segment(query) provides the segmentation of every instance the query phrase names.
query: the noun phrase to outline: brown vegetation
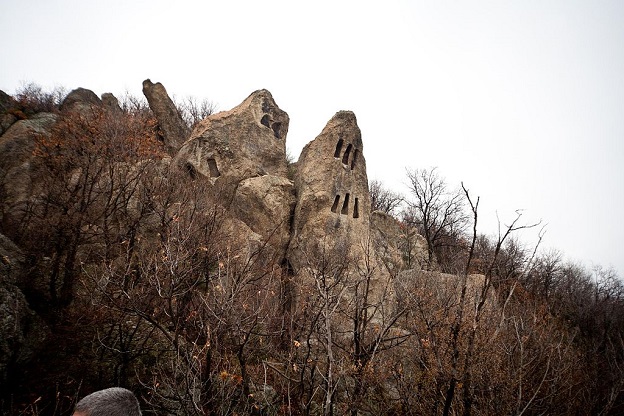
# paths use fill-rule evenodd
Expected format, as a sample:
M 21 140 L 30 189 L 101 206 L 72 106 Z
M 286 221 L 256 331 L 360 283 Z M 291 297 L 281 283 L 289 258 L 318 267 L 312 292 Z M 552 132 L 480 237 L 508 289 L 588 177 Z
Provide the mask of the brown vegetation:
M 392 283 L 371 295 L 375 272 L 367 258 L 354 260 L 347 242 L 330 245 L 321 240 L 305 254 L 305 279 L 295 275 L 261 243 L 252 247 L 241 241 L 209 181 L 183 179 L 168 166 L 153 117 L 143 105 L 126 101 L 119 115 L 96 109 L 90 114 L 62 113 L 50 136 L 40 137 L 35 152 L 39 180 L 33 198 L 3 214 L 0 232 L 16 242 L 28 258 L 28 274 L 20 284 L 31 306 L 50 326 L 49 345 L 32 360 L 14 369 L 3 387 L 0 407 L 4 414 L 39 415 L 68 415 L 79 395 L 111 385 L 125 386 L 137 393 L 145 413 L 193 415 L 255 414 L 260 415 L 373 415 L 621 414 L 624 410 L 624 287 L 613 271 L 597 268 L 591 271 L 563 261 L 560 254 L 523 247 L 513 236 L 524 226 L 520 215 L 493 240 L 477 233 L 478 203 L 465 189 L 450 193 L 436 171 L 410 171 L 413 195 L 403 216 L 405 231 L 415 225 L 427 241 L 430 271 L 408 270 L 398 273 Z M 395 214 L 401 197 L 378 187 L 372 206 Z M 373 257 L 373 245 L 366 241 L 356 252 Z M 48 108 L 47 99 L 23 108 Z M 294 285 L 296 305 L 290 303 Z

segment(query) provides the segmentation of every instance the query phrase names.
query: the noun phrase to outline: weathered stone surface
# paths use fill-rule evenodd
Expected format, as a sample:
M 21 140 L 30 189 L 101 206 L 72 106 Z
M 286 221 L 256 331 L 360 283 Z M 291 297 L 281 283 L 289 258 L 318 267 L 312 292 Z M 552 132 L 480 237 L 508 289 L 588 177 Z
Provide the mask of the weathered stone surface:
M 0 136 L 6 132 L 10 126 L 17 121 L 17 117 L 13 114 L 8 112 L 14 108 L 16 104 L 12 97 L 0 90 Z
M 30 308 L 24 295 L 16 285 L 24 272 L 24 254 L 8 238 L 0 234 L 0 386 L 4 385 L 14 366 L 22 364 L 30 359 L 37 350 L 42 347 L 48 332 L 46 325 Z
M 14 101 L 12 97 L 4 92 L 4 91 L 0 90 L 0 112 L 5 112 L 7 111 L 14 106 Z
M 380 322 L 392 308 L 378 308 L 372 305 L 393 305 L 394 287 L 391 274 L 376 250 L 375 235 L 371 230 L 370 197 L 361 134 L 354 113 L 341 110 L 330 120 L 319 136 L 305 146 L 298 161 L 295 179 L 297 198 L 287 259 L 298 285 L 302 287 L 316 287 L 312 281 L 319 271 L 339 274 L 346 291 L 342 292 L 346 303 L 353 305 L 348 298 L 358 295 L 363 302 L 362 291 L 366 287 L 366 303 L 370 305 L 371 318 Z M 307 296 L 304 292 L 298 291 L 295 297 Z M 338 271 L 346 267 L 346 275 Z
M 52 127 L 57 119 L 57 115 L 50 113 L 39 113 L 31 118 L 19 121 L 12 125 L 7 132 L 0 137 L 0 178 L 0 186 L 5 197 L 4 203 L 6 207 L 24 200 L 31 195 L 33 178 L 35 174 L 31 161 L 37 136 L 49 134 Z
M 297 203 L 294 214 L 294 223 L 288 257 L 295 272 L 305 266 L 306 259 L 313 246 L 322 240 L 333 246 L 338 240 L 346 239 L 354 252 L 354 257 L 359 257 L 357 252 L 369 237 L 370 221 L 370 199 L 361 134 L 354 113 L 341 110 L 332 118 L 317 138 L 305 146 L 298 161 L 295 182 L 297 190 Z
M 284 257 L 290 237 L 291 215 L 295 205 L 295 193 L 294 184 L 286 178 L 272 175 L 265 175 L 259 177 L 249 178 L 242 181 L 237 188 L 231 208 L 234 215 L 241 220 L 281 253 L 280 258 Z
M 94 107 L 102 107 L 102 102 L 98 96 L 93 91 L 83 88 L 78 88 L 71 91 L 64 99 L 60 107 L 61 111 L 74 111 L 83 113 L 87 113 L 84 115 L 89 115 L 89 111 Z
M 371 230 L 375 246 L 375 250 L 378 256 L 392 276 L 396 276 L 401 271 L 407 269 L 419 269 L 427 262 L 427 248 L 425 239 L 417 233 L 415 229 L 405 226 L 391 216 L 380 211 L 371 212 Z
M 177 165 L 188 172 L 191 178 L 200 175 L 210 179 L 221 193 L 223 202 L 229 202 L 233 196 L 236 188 L 242 180 L 258 176 L 269 175 L 287 177 L 287 167 L 285 140 L 288 129 L 289 119 L 287 114 L 279 108 L 268 91 L 260 90 L 253 93 L 238 106 L 231 110 L 211 115 L 197 125 L 174 159 Z
M 143 93 L 147 99 L 149 105 L 157 120 L 161 130 L 161 134 L 164 142 L 167 147 L 172 154 L 179 149 L 182 144 L 189 137 L 189 130 L 170 97 L 169 97 L 165 88 L 161 83 L 153 84 L 149 78 L 143 82 Z
M 117 98 L 111 93 L 103 93 L 101 97 L 102 104 L 104 108 L 110 111 L 115 112 L 121 112 L 122 110 L 119 104 L 119 102 Z
M 3 283 L 17 284 L 19 278 L 23 272 L 25 261 L 25 257 L 21 250 L 8 238 L 2 234 L 0 234 L 0 277 Z

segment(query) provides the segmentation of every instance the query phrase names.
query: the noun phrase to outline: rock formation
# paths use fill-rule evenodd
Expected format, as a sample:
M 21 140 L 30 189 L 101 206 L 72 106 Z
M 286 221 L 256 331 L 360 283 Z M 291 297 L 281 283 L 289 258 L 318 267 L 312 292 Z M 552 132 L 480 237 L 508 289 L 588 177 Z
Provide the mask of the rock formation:
M 426 265 L 428 260 L 426 240 L 412 227 L 408 227 L 400 222 L 392 216 L 380 211 L 375 211 L 371 213 L 371 231 L 374 243 L 376 255 L 388 271 L 394 277 L 403 270 L 414 268 L 419 270 Z
M 10 211 L 14 205 L 26 200 L 33 192 L 32 186 L 36 168 L 31 162 L 37 136 L 42 135 L 48 135 L 58 116 L 51 113 L 38 113 L 31 118 L 14 123 L 0 138 L 0 184 L 0 191 L 4 198 L 3 204 Z
M 174 164 L 186 172 L 191 180 L 201 177 L 209 178 L 224 205 L 232 207 L 232 212 L 253 230 L 271 242 L 282 255 L 286 250 L 289 238 L 291 212 L 294 205 L 294 185 L 287 177 L 288 171 L 285 142 L 289 121 L 288 115 L 279 108 L 268 91 L 260 90 L 253 93 L 238 106 L 231 110 L 211 115 L 197 125 L 174 159 Z
M 25 269 L 25 257 L 18 247 L 0 233 L 0 386 L 4 385 L 9 374 L 19 365 L 29 360 L 36 350 L 42 346 L 47 334 L 47 327 L 39 317 L 31 309 L 23 293 L 18 287 Z
M 102 106 L 102 102 L 98 96 L 93 91 L 83 88 L 78 88 L 71 91 L 64 99 L 60 107 L 61 111 L 71 111 L 84 112 L 90 110 L 91 106 L 100 107 Z
M 241 180 L 264 175 L 287 176 L 286 148 L 285 143 L 289 121 L 288 115 L 279 108 L 268 91 L 261 90 L 253 93 L 238 106 L 231 110 L 214 114 L 201 121 L 195 128 L 187 142 L 182 147 L 175 158 L 176 163 L 188 171 L 191 178 L 196 172 L 209 178 L 229 195 Z
M 119 107 L 119 102 L 117 98 L 111 93 L 104 93 L 101 97 L 103 107 L 108 110 L 114 112 L 121 112 L 122 110 L 120 106 Z
M 298 194 L 288 258 L 295 272 L 306 267 L 306 260 L 314 251 L 314 246 L 321 241 L 333 247 L 341 240 L 357 252 L 362 244 L 366 244 L 370 227 L 370 200 L 361 133 L 354 114 L 346 111 L 340 111 L 331 119 L 318 137 L 304 147 L 297 164 L 295 183 Z
M 0 137 L 18 118 L 10 112 L 15 106 L 15 102 L 13 98 L 4 92 L 0 90 Z
M 142 89 L 158 121 L 166 146 L 173 157 L 163 159 L 163 170 L 174 169 L 182 175 L 172 175 L 175 180 L 204 181 L 212 191 L 209 203 L 220 205 L 228 212 L 222 225 L 244 251 L 251 254 L 255 247 L 267 247 L 270 259 L 286 265 L 292 276 L 303 279 L 312 266 L 309 261 L 321 250 L 331 250 L 338 256 L 337 260 L 349 264 L 353 279 L 357 273 L 368 273 L 375 300 L 387 299 L 389 283 L 404 267 L 419 267 L 424 249 L 422 238 L 412 231 L 402 229 L 396 220 L 384 214 L 370 212 L 370 198 L 362 138 L 355 115 L 347 110 L 336 113 L 317 137 L 305 146 L 296 164 L 289 166 L 286 157 L 286 138 L 290 118 L 277 104 L 267 90 L 256 90 L 234 109 L 211 115 L 199 123 L 190 134 L 162 84 L 145 80 Z M 16 122 L 0 137 L 0 170 L 2 191 L 5 196 L 4 212 L 10 211 L 10 206 L 25 200 L 33 194 L 31 158 L 36 135 L 49 134 L 59 115 L 41 113 L 29 119 Z M 91 91 L 81 88 L 71 92 L 63 102 L 61 112 L 78 112 L 82 115 L 94 114 L 94 107 L 114 112 L 121 111 L 117 99 L 111 94 L 103 94 L 101 100 Z M 0 104 L 4 110 L 12 105 L 10 99 L 0 94 Z
M 143 82 L 143 92 L 149 104 L 150 108 L 154 114 L 158 122 L 163 140 L 170 153 L 174 154 L 188 137 L 189 131 L 171 98 L 169 97 L 165 88 L 161 83 L 153 84 L 149 78 Z
M 289 115 L 280 109 L 267 89 L 255 91 L 233 109 L 208 116 L 189 132 L 162 84 L 145 80 L 143 91 L 158 122 L 161 135 L 170 157 L 156 156 L 154 161 L 113 162 L 112 176 L 102 175 L 93 185 L 97 192 L 109 189 L 114 192 L 113 179 L 119 183 L 143 169 L 155 169 L 147 176 L 156 180 L 137 183 L 125 205 L 107 219 L 106 232 L 123 237 L 122 226 L 132 221 L 138 251 L 161 238 L 162 225 L 176 219 L 176 209 L 192 208 L 201 215 L 210 216 L 214 213 L 218 231 L 214 241 L 224 259 L 281 277 L 280 300 L 285 309 L 302 306 L 312 296 L 316 296 L 314 275 L 325 260 L 323 254 L 330 253 L 335 266 L 346 270 L 340 296 L 345 306 L 341 314 L 360 306 L 375 324 L 382 322 L 395 305 L 396 278 L 405 267 L 418 267 L 426 250 L 423 239 L 411 230 L 404 230 L 395 219 L 385 214 L 370 212 L 370 198 L 362 138 L 355 115 L 347 110 L 336 113 L 316 138 L 306 145 L 296 163 L 289 165 L 286 155 L 286 140 L 289 124 Z M 101 99 L 91 91 L 79 87 L 65 98 L 58 113 L 42 113 L 20 117 L 13 116 L 14 100 L 0 93 L 0 224 L 9 224 L 31 201 L 34 207 L 44 193 L 40 165 L 34 151 L 38 138 L 55 133 L 62 141 L 64 122 L 108 122 L 124 114 L 113 94 L 103 94 Z M 0 234 L 0 386 L 16 364 L 26 362 L 42 344 L 47 332 L 45 325 L 27 302 L 44 302 L 52 274 L 50 259 L 44 256 L 24 274 L 23 253 Z M 98 218 L 80 229 L 97 230 L 92 238 L 79 243 L 75 253 L 76 263 L 87 264 L 101 249 Z M 181 190 L 162 211 L 151 206 L 152 198 L 136 196 L 157 193 L 159 185 L 169 199 L 169 189 Z M 340 325 L 342 335 L 352 330 L 346 319 Z M 364 299 L 358 286 L 367 291 Z M 362 303 L 353 302 L 357 295 Z

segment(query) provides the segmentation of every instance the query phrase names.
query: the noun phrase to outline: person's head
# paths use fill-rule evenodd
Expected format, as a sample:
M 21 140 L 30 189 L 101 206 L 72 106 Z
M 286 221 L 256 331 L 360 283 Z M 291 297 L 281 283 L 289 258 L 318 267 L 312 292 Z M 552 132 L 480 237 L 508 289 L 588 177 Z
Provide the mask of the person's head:
M 126 389 L 118 387 L 113 387 L 97 391 L 86 396 L 78 402 L 74 410 L 73 416 L 141 416 L 140 406 L 137 399 L 132 392 Z

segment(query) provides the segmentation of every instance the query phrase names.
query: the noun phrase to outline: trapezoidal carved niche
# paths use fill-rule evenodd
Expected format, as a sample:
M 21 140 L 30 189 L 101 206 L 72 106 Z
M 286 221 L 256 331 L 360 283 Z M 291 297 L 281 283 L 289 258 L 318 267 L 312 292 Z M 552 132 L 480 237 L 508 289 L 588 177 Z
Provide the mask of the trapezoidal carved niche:
M 336 195 L 332 206 L 331 209 L 332 212 L 335 213 L 337 212 L 337 208 L 339 204 L 340 199 L 340 195 Z
M 359 155 L 359 150 L 350 143 L 348 143 L 343 154 L 342 149 L 344 145 L 344 139 L 339 139 L 336 145 L 334 154 L 334 158 L 341 159 L 342 164 L 348 167 L 352 170 L 354 169 Z
M 336 146 L 334 156 L 334 158 L 340 158 L 340 155 L 342 150 L 343 142 L 344 144 L 343 139 L 339 139 Z
M 348 192 L 345 196 L 345 197 L 341 211 L 341 214 L 344 215 L 348 215 L 349 205 L 349 199 L 350 195 Z
M 346 192 L 341 208 L 340 205 L 341 196 L 336 194 L 331 208 L 331 213 L 338 213 L 339 207 L 340 207 L 340 215 L 350 215 L 350 203 L 351 195 L 348 193 Z M 353 218 L 359 218 L 359 200 L 356 196 L 354 199 L 352 215 Z
M 220 172 L 218 168 L 216 160 L 214 158 L 210 158 L 206 160 L 209 168 L 210 176 L 211 177 L 218 177 L 220 176 Z
M 260 121 L 260 123 L 264 126 L 272 129 L 274 135 L 277 139 L 281 139 L 282 134 L 281 133 L 281 129 L 282 123 L 280 122 L 273 122 L 268 114 L 264 114 Z
M 349 159 L 352 148 L 353 147 L 352 144 L 348 144 L 346 149 L 344 153 L 342 158 L 342 162 L 344 165 L 348 165 L 349 163 Z

